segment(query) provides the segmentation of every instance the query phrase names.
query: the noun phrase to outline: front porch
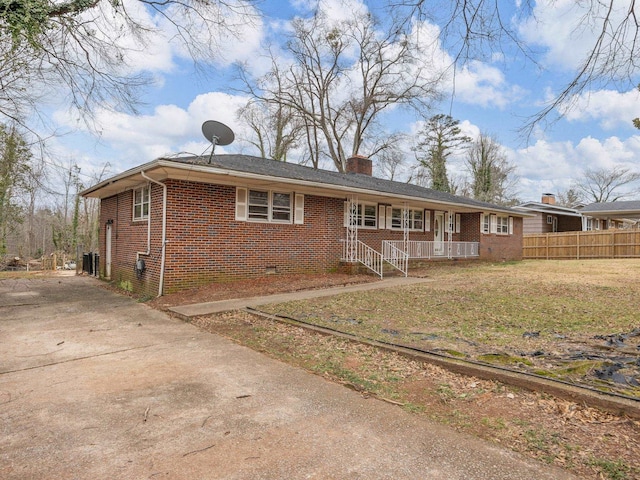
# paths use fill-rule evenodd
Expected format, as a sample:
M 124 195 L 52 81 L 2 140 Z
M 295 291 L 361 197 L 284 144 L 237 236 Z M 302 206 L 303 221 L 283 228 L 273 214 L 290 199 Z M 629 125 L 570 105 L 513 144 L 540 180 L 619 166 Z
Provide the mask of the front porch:
M 385 262 L 389 264 L 407 276 L 409 260 L 427 260 L 469 258 L 479 257 L 479 242 L 444 241 L 388 240 L 382 240 L 382 253 L 358 239 L 343 239 L 343 252 L 341 262 L 360 263 L 383 279 Z

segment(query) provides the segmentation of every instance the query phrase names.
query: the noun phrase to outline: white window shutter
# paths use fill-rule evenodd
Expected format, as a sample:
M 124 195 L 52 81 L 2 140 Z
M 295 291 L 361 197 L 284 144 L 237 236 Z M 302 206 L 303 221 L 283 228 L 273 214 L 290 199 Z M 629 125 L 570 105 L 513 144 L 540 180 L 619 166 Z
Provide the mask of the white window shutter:
M 348 227 L 349 225 L 349 203 L 350 202 L 346 201 L 344 203 L 344 220 L 343 225 L 344 227 Z
M 294 224 L 304 224 L 304 194 L 295 194 L 295 201 Z
M 247 194 L 247 188 L 237 187 L 236 190 L 236 207 L 235 216 L 236 220 L 243 221 L 247 220 L 248 201 Z
M 429 210 L 425 210 L 424 213 L 424 223 L 425 231 L 430 231 L 431 217 L 431 213 Z
M 513 234 L 513 217 L 509 217 L 508 220 L 508 232 L 510 235 Z
M 386 229 L 388 229 L 388 230 L 392 229 L 392 213 L 393 207 L 391 206 L 386 206 L 386 217 L 388 220 L 386 224 Z
M 456 214 L 455 217 L 455 233 L 460 233 L 461 229 L 460 223 L 461 225 L 461 216 L 460 214 Z
M 491 216 L 490 214 L 490 233 L 497 233 L 497 216 L 492 214 Z
M 378 228 L 381 229 L 385 229 L 386 227 L 386 206 L 384 205 L 379 205 L 378 208 Z

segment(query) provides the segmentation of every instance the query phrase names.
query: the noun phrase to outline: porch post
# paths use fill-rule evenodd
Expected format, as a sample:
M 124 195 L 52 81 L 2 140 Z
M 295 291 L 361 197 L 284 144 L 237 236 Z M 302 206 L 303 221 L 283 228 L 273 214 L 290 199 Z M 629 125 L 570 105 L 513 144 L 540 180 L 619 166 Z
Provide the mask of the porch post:
M 402 214 L 403 239 L 403 249 L 406 254 L 409 250 L 409 210 L 406 202 L 404 202 Z
M 446 224 L 447 238 L 448 242 L 447 249 L 448 254 L 447 255 L 448 259 L 452 259 L 452 242 L 453 232 L 452 225 L 455 221 L 455 214 L 451 210 L 447 212 Z
M 347 219 L 346 234 L 345 259 L 349 262 L 357 262 L 357 248 L 358 216 L 358 209 L 357 198 L 351 195 L 347 200 Z

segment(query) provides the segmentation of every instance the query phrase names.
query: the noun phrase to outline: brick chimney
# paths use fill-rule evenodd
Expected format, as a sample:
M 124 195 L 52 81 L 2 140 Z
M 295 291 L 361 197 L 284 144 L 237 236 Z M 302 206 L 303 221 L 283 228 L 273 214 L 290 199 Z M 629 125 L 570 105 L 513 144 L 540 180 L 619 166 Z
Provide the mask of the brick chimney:
M 551 205 L 555 205 L 555 195 L 551 193 L 543 193 L 542 198 L 542 203 L 545 204 Z
M 346 166 L 346 173 L 355 173 L 367 175 L 372 177 L 372 160 L 367 157 L 360 155 L 356 155 L 352 157 L 347 159 Z

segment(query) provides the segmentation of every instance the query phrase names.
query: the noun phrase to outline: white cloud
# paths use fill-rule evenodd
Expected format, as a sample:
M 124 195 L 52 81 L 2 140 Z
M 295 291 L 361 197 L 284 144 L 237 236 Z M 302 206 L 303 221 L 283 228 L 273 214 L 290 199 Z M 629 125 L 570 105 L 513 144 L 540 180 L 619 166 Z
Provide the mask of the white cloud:
M 633 130 L 632 119 L 640 116 L 640 92 L 637 90 L 621 93 L 613 90 L 602 90 L 600 91 L 590 92 L 584 93 L 575 97 L 569 102 L 570 106 L 565 112 L 565 118 L 569 121 L 580 121 L 584 122 L 592 120 L 598 121 L 601 128 L 605 130 L 610 130 L 621 127 L 626 127 Z
M 537 0 L 532 15 L 519 26 L 521 37 L 532 46 L 542 47 L 545 51 L 544 62 L 547 67 L 552 67 L 564 70 L 572 70 L 579 67 L 595 44 L 600 33 L 605 17 L 608 24 L 609 34 L 613 30 L 617 30 L 623 20 L 629 13 L 629 2 L 578 2 L 574 0 Z M 635 5 L 636 14 L 640 14 L 640 7 Z M 628 29 L 631 36 L 634 30 Z
M 484 107 L 492 107 L 503 109 L 526 94 L 524 90 L 516 85 L 510 85 L 506 80 L 504 73 L 495 67 L 482 62 L 472 62 L 456 73 L 455 80 L 455 89 L 456 99 L 468 104 L 477 105 Z
M 579 179 L 584 171 L 588 169 L 609 169 L 618 166 L 637 170 L 640 157 L 640 135 L 634 135 L 625 140 L 615 137 L 610 137 L 602 141 L 591 137 L 582 138 L 577 144 L 568 141 L 562 142 L 549 142 L 545 140 L 538 140 L 535 144 L 523 149 L 508 149 L 508 159 L 517 166 L 517 173 L 521 179 L 520 196 L 521 200 L 537 200 L 543 192 L 555 193 L 570 188 L 573 182 Z
M 88 10 L 82 14 L 82 18 L 92 30 L 93 35 L 99 40 L 116 46 L 112 48 L 118 51 L 121 56 L 120 63 L 116 68 L 124 75 L 129 75 L 144 72 L 170 72 L 174 67 L 172 50 L 169 45 L 168 36 L 161 28 L 142 2 L 130 0 L 123 0 L 123 6 L 126 10 L 128 17 L 138 24 L 140 28 L 134 27 L 120 15 L 115 15 L 111 3 L 99 2 L 97 8 Z M 99 64 L 100 60 L 96 58 L 92 60 Z
M 364 3 L 358 0 L 319 0 L 318 5 L 319 10 L 324 14 L 332 21 L 337 23 L 339 22 L 350 21 L 359 16 L 367 13 L 368 9 Z
M 151 114 L 137 116 L 105 110 L 97 112 L 96 119 L 98 125 L 100 141 L 108 145 L 114 153 L 113 163 L 124 169 L 146 162 L 158 157 L 183 152 L 201 154 L 208 146 L 202 135 L 201 126 L 204 121 L 212 119 L 226 123 L 235 133 L 237 138 L 242 136 L 246 127 L 236 119 L 236 110 L 245 103 L 247 98 L 217 92 L 213 92 L 197 96 L 186 109 L 173 105 L 158 105 Z M 77 127 L 67 113 L 58 112 L 55 119 L 62 125 Z M 215 153 L 224 153 L 225 149 L 219 146 Z

